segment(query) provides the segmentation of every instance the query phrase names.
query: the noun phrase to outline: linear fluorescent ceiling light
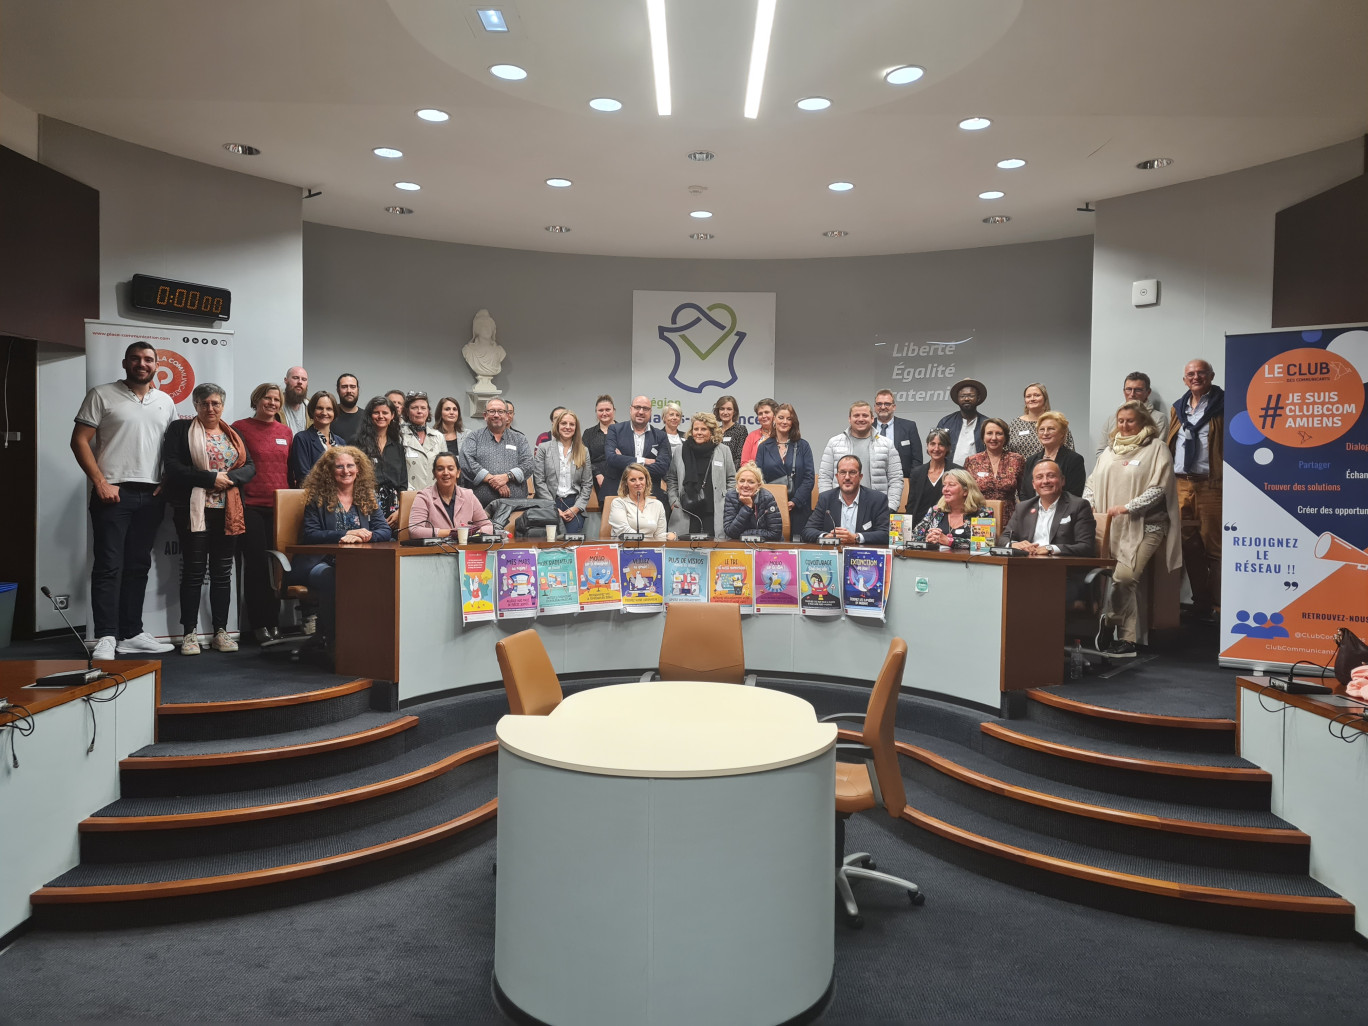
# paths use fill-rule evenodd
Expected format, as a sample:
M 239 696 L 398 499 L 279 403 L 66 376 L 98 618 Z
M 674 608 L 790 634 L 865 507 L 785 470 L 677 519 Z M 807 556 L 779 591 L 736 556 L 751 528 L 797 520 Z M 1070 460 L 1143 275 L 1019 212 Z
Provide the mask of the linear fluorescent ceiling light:
M 757 0 L 755 26 L 743 112 L 744 116 L 749 119 L 757 119 L 760 106 L 774 17 L 778 0 Z
M 647 8 L 658 115 L 667 116 L 671 114 L 672 109 L 665 7 L 665 0 L 647 0 Z
M 479 9 L 477 13 L 485 30 L 489 32 L 509 32 L 508 26 L 501 11 L 497 9 Z

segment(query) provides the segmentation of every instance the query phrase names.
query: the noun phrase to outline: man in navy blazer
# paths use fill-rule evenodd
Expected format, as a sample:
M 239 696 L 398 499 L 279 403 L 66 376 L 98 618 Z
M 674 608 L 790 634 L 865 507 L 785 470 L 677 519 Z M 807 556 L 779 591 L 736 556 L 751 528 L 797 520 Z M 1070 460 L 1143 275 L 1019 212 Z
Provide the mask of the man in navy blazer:
M 1004 539 L 1010 534 L 1012 546 L 1033 555 L 1096 556 L 1096 524 L 1091 505 L 1086 501 L 1063 490 L 1063 476 L 1058 464 L 1051 460 L 1043 459 L 1035 465 L 1032 482 L 1038 494 L 1032 499 L 1018 504 L 1003 534 Z
M 617 493 L 621 477 L 628 466 L 639 462 L 649 469 L 652 481 L 652 494 L 668 507 L 668 500 L 664 485 L 664 481 L 672 458 L 672 449 L 665 431 L 650 426 L 651 404 L 648 396 L 638 396 L 632 399 L 629 420 L 612 425 L 606 433 L 604 450 L 605 460 L 603 491 L 605 505 Z
M 803 532 L 803 540 L 810 544 L 818 542 L 822 536 L 833 536 L 843 545 L 857 544 L 883 546 L 888 544 L 889 510 L 887 497 L 881 492 L 861 488 L 862 464 L 858 456 L 848 455 L 838 461 L 836 472 L 837 487 L 821 494 Z
M 896 403 L 894 393 L 886 389 L 876 393 L 874 405 L 876 417 L 873 432 L 887 438 L 893 446 L 901 463 L 903 476 L 910 478 L 914 467 L 923 462 L 922 447 L 918 428 L 915 421 L 895 417 Z

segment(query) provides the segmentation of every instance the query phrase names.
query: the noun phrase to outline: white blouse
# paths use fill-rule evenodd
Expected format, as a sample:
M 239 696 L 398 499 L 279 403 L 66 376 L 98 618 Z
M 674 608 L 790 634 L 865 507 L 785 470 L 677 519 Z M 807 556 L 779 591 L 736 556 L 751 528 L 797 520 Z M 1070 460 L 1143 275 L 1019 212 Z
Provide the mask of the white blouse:
M 609 523 L 611 536 L 616 539 L 623 533 L 642 533 L 649 541 L 665 541 L 667 536 L 667 516 L 663 504 L 653 496 L 648 496 L 645 509 L 641 511 L 631 499 L 618 496 L 613 498 L 609 511 Z

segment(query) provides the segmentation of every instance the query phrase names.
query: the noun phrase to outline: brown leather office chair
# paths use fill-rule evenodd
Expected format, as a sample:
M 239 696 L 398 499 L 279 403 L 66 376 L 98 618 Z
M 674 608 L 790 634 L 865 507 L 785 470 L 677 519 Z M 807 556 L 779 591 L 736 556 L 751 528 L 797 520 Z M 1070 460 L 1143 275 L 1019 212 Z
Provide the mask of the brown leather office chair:
M 782 519 L 782 537 L 785 542 L 791 540 L 790 511 L 788 507 L 788 489 L 786 485 L 775 483 L 767 483 L 762 486 L 774 496 Z
M 286 551 L 298 542 L 305 506 L 303 489 L 280 489 L 275 492 L 275 513 L 273 547 L 267 554 L 272 590 L 280 601 L 292 600 L 308 603 L 312 597 L 307 585 L 287 582 L 286 577 L 293 565 Z M 288 649 L 292 655 L 297 655 L 302 645 L 310 640 L 311 634 L 286 634 L 279 638 L 260 643 L 260 647 L 267 651 L 278 648 Z
M 906 507 L 910 490 L 910 478 L 902 477 L 903 486 L 898 506 L 895 512 L 900 513 L 907 513 Z
M 667 605 L 658 672 L 647 672 L 641 679 L 709 681 L 755 686 L 757 676 L 746 674 L 739 606 L 719 603 L 673 603 Z
M 893 737 L 897 702 L 907 656 L 907 643 L 896 636 L 891 642 L 882 667 L 874 683 L 866 713 L 841 713 L 822 718 L 824 722 L 850 720 L 863 722 L 860 743 L 838 745 L 838 750 L 859 750 L 866 753 L 865 761 L 854 763 L 837 761 L 836 766 L 837 856 L 836 887 L 845 906 L 849 924 L 857 928 L 864 925 L 850 885 L 851 878 L 877 880 L 903 888 L 914 905 L 924 904 L 924 896 L 915 883 L 877 871 L 870 854 L 863 852 L 844 855 L 845 822 L 850 815 L 882 805 L 891 817 L 899 818 L 907 801 Z
M 512 715 L 547 715 L 562 701 L 563 695 L 559 681 L 540 637 L 535 630 L 527 629 L 496 642 L 496 653 Z
M 406 539 L 410 537 L 409 528 L 410 516 L 417 492 L 413 490 L 406 490 L 399 493 L 398 516 L 396 522 L 396 529 L 392 536 L 396 539 Z

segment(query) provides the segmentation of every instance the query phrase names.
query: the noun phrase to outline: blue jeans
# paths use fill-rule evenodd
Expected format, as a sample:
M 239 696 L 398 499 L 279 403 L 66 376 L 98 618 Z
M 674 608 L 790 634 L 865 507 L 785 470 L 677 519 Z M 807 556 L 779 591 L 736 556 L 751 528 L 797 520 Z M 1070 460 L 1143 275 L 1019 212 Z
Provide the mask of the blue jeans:
M 558 533 L 584 533 L 584 514 L 582 510 L 575 517 L 568 521 L 561 521 L 558 525 Z M 577 504 L 578 493 L 568 496 L 556 496 L 555 504 L 558 511 L 569 509 Z
M 120 488 L 120 502 L 105 504 L 92 492 L 90 507 L 94 538 L 94 556 L 91 577 L 91 609 L 95 638 L 114 636 L 119 639 L 131 638 L 143 632 L 142 613 L 152 547 L 164 516 L 165 501 L 154 493 L 156 485 L 124 484 Z

